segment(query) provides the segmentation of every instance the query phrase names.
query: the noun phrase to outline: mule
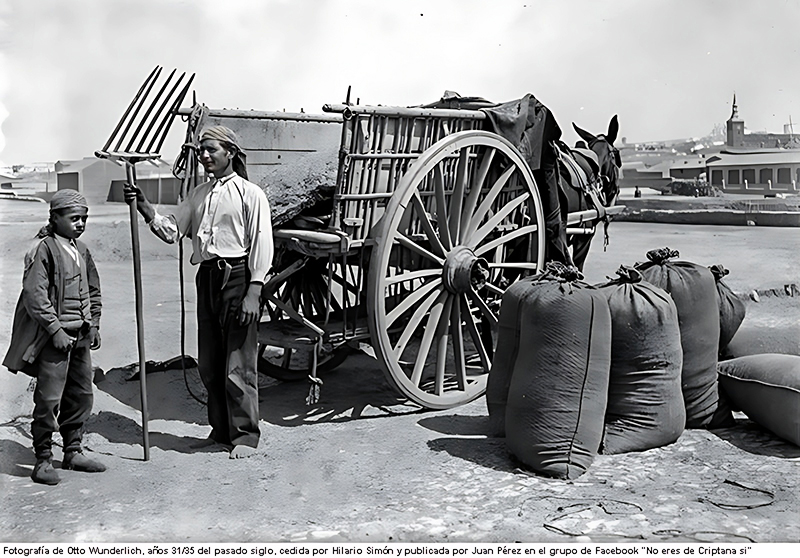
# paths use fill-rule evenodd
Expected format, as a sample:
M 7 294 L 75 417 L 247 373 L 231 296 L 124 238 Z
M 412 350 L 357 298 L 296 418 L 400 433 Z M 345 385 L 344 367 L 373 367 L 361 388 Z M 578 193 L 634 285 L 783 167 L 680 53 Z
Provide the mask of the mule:
M 617 138 L 619 127 L 616 114 L 610 121 L 606 134 L 594 135 L 582 129 L 573 123 L 573 127 L 585 144 L 570 148 L 562 142 L 557 142 L 558 162 L 561 186 L 562 202 L 566 202 L 567 213 L 573 213 L 596 208 L 600 210 L 601 217 L 606 227 L 609 221 L 602 209 L 615 204 L 619 191 L 618 181 L 621 162 L 619 151 L 613 145 Z M 595 226 L 585 226 L 568 229 L 567 240 L 572 249 L 572 259 L 575 266 L 582 272 L 595 230 Z

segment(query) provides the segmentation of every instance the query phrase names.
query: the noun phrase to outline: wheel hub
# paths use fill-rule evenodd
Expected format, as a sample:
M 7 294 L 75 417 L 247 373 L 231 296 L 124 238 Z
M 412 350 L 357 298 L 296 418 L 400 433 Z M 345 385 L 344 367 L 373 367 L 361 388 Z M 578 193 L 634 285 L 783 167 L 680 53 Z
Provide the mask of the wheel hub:
M 447 290 L 455 294 L 464 293 L 473 290 L 479 290 L 484 286 L 490 276 L 488 262 L 483 258 L 475 256 L 472 250 L 464 246 L 457 246 L 447 254 L 443 270 L 443 282 Z

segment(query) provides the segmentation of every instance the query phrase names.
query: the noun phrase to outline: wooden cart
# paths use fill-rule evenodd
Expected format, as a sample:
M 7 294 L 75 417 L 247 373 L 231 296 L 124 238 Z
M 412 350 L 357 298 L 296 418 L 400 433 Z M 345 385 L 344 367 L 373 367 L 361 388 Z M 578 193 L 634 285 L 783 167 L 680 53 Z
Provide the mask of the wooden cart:
M 239 132 L 247 154 L 250 179 L 258 184 L 276 164 L 289 165 L 327 149 L 338 165 L 332 199 L 316 207 L 314 216 L 275 228 L 276 262 L 264 292 L 265 312 L 259 327 L 260 371 L 282 379 L 310 378 L 340 363 L 354 347 L 373 353 L 392 385 L 411 400 L 426 408 L 443 409 L 470 402 L 484 393 L 496 343 L 499 309 L 503 293 L 512 282 L 543 268 L 545 231 L 542 204 L 531 170 L 515 147 L 499 135 L 483 130 L 485 113 L 471 110 L 341 105 L 324 105 L 322 114 L 195 109 L 179 111 L 190 119 L 187 139 L 207 125 L 223 124 Z M 592 233 L 601 213 L 594 209 L 569 216 L 570 233 Z

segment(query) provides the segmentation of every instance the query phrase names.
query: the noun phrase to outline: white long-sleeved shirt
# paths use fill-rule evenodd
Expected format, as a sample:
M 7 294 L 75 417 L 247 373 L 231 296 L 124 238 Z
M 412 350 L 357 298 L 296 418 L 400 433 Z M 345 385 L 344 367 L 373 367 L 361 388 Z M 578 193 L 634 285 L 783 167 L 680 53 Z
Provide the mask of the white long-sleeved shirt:
M 157 212 L 149 224 L 152 231 L 165 242 L 175 243 L 181 235 L 191 237 L 193 250 L 191 262 L 197 264 L 216 257 L 229 258 L 239 258 L 249 254 L 248 261 L 252 281 L 264 282 L 272 265 L 274 250 L 269 202 L 263 189 L 235 174 L 198 185 L 168 216 Z

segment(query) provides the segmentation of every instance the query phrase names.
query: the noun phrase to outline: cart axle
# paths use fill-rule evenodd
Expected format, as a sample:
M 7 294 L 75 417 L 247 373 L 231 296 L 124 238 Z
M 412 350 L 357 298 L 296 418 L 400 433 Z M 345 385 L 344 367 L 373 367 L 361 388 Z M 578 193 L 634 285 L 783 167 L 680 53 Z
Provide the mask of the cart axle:
M 481 290 L 489 279 L 490 274 L 488 262 L 483 258 L 477 257 L 471 249 L 465 246 L 457 246 L 447 254 L 444 265 L 443 274 L 443 280 L 445 288 L 452 293 L 456 294 L 465 293 L 471 290 Z

